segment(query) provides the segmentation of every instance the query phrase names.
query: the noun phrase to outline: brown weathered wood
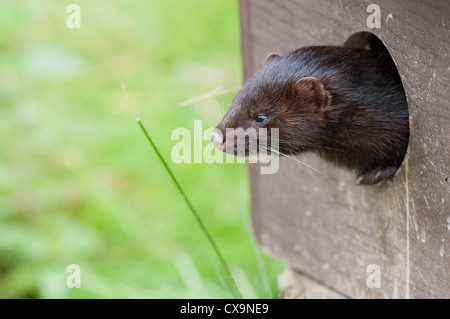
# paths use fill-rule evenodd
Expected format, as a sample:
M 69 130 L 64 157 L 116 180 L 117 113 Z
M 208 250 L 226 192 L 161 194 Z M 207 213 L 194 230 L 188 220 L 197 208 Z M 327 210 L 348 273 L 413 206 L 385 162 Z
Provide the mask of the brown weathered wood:
M 396 63 L 404 85 L 409 105 L 411 133 L 409 150 L 403 166 L 392 181 L 379 187 L 354 186 L 354 173 L 329 165 L 313 155 L 303 155 L 296 157 L 330 176 L 325 177 L 291 159 L 281 159 L 279 172 L 274 175 L 260 175 L 258 164 L 250 164 L 253 227 L 260 245 L 267 251 L 289 262 L 292 266 L 349 297 L 388 298 L 450 298 L 450 101 L 449 94 L 450 2 L 445 0 L 437 1 L 420 1 L 380 0 L 376 2 L 381 8 L 382 22 L 380 29 L 369 29 L 366 24 L 367 15 L 366 8 L 373 1 L 241 0 L 241 13 L 244 66 L 246 79 L 257 70 L 268 53 L 275 51 L 285 53 L 300 47 L 312 45 L 342 45 L 351 35 L 361 31 L 371 31 L 384 42 Z M 366 286 L 366 267 L 371 264 L 381 265 L 381 288 L 371 288 Z

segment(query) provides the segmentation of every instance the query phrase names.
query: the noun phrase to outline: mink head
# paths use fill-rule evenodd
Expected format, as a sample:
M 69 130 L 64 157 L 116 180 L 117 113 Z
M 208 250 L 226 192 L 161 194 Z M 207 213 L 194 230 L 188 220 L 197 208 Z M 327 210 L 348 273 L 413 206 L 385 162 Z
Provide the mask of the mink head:
M 331 97 L 319 80 L 313 77 L 298 78 L 295 74 L 295 65 L 291 65 L 289 60 L 276 54 L 271 54 L 267 58 L 260 70 L 249 79 L 235 97 L 230 107 L 212 134 L 213 144 L 219 149 L 238 156 L 252 157 L 260 151 L 264 152 L 273 148 L 273 153 L 277 153 L 273 144 L 276 141 L 278 150 L 282 154 L 294 154 L 307 149 L 312 145 L 317 144 L 321 132 L 325 127 L 330 107 Z M 263 138 L 265 143 L 260 143 Z

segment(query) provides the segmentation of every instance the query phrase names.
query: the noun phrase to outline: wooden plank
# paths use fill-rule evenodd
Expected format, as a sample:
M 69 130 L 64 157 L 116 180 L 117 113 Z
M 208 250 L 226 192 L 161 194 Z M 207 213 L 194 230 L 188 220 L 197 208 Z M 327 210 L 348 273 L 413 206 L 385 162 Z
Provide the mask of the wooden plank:
M 367 7 L 372 1 L 241 0 L 242 18 L 244 24 L 242 38 L 246 43 L 243 47 L 244 67 L 246 79 L 257 70 L 267 54 L 274 51 L 285 53 L 303 46 L 343 44 L 352 34 L 361 31 L 373 32 L 385 43 L 398 67 L 405 89 L 409 105 L 411 133 L 409 150 L 403 166 L 392 181 L 380 187 L 354 186 L 354 174 L 326 163 L 312 154 L 296 157 L 330 176 L 322 176 L 290 159 L 281 159 L 279 172 L 274 175 L 260 175 L 258 164 L 250 164 L 253 227 L 260 245 L 267 251 L 287 261 L 295 268 L 350 297 L 388 298 L 450 298 L 450 138 L 449 53 L 450 1 L 376 1 L 381 9 L 381 29 L 369 29 L 366 24 Z M 381 288 L 367 288 L 367 267 L 371 264 L 379 265 L 381 270 Z

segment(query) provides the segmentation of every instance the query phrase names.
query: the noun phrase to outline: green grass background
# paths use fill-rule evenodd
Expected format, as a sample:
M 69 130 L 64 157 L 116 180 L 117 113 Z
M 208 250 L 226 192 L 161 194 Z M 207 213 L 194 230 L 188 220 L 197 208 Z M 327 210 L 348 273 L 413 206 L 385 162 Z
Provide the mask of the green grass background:
M 249 189 L 246 164 L 175 164 L 170 161 L 170 151 L 176 143 L 169 138 L 176 127 L 185 127 L 192 131 L 194 119 L 202 119 L 204 128 L 216 126 L 233 97 L 232 93 L 180 108 L 179 103 L 218 87 L 228 88 L 240 83 L 242 78 L 240 52 L 238 6 L 236 1 L 226 0 L 76 1 L 81 8 L 81 29 L 69 29 L 66 25 L 68 1 L 45 0 L 10 1 L 0 3 L 0 298 L 214 298 L 230 296 L 217 276 L 217 262 L 209 245 L 166 172 L 134 120 L 135 116 L 140 117 L 220 247 L 244 296 L 263 298 L 277 296 L 276 275 L 285 267 L 281 262 L 263 255 L 267 276 L 258 265 L 259 249 L 254 246 L 249 228 Z M 77 263 L 81 268 L 81 288 L 68 289 L 66 266 Z M 127 105 L 121 87 L 122 81 L 126 85 L 132 108 Z

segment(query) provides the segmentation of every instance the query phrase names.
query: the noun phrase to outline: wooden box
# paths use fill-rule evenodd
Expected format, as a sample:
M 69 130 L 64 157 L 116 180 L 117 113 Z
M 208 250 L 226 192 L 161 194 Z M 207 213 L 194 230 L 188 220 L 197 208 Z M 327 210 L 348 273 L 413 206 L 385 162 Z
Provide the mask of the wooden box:
M 299 155 L 298 159 L 324 172 L 328 178 L 291 159 L 281 159 L 279 173 L 272 175 L 260 175 L 258 164 L 250 164 L 252 219 L 255 235 L 264 250 L 288 262 L 296 271 L 345 297 L 358 298 L 450 298 L 450 101 L 449 97 L 450 51 L 450 2 L 446 0 L 434 1 L 377 0 L 381 18 L 380 28 L 369 28 L 366 22 L 372 12 L 366 12 L 372 1 L 282 0 L 240 0 L 244 70 L 245 78 L 250 77 L 260 66 L 268 54 L 275 51 L 284 54 L 300 47 L 315 45 L 341 45 L 357 32 L 368 31 L 381 39 L 392 56 L 401 76 L 409 105 L 411 134 L 408 153 L 402 166 L 392 181 L 382 186 L 355 186 L 353 173 L 326 163 L 314 155 Z M 374 272 L 370 265 L 379 266 L 380 283 L 378 288 L 367 284 Z

